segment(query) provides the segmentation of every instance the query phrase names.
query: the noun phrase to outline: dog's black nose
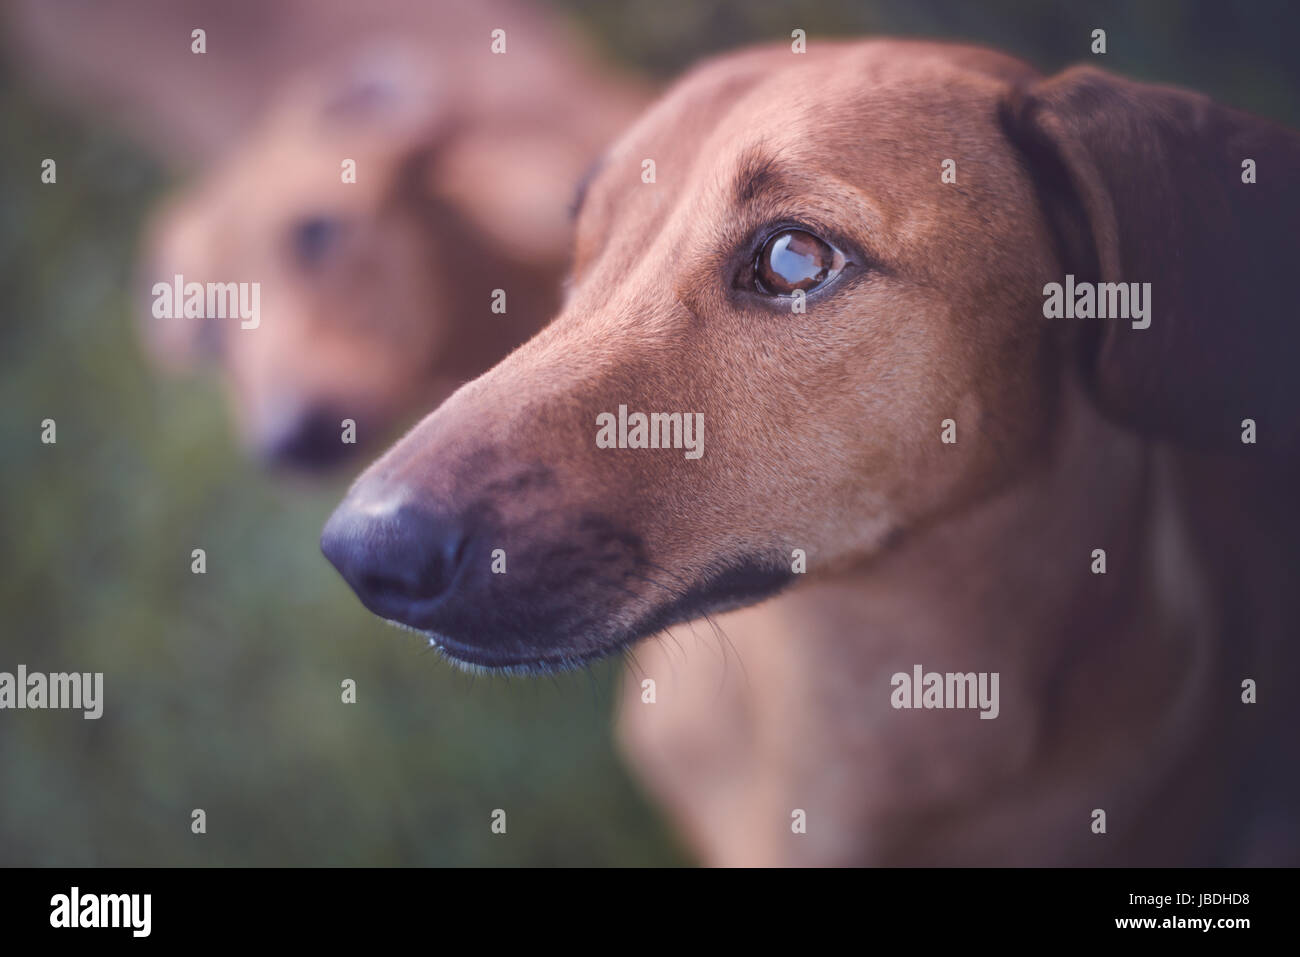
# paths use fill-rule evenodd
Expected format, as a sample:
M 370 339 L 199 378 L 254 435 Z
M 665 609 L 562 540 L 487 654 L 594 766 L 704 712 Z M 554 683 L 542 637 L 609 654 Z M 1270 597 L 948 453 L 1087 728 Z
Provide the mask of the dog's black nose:
M 457 520 L 412 506 L 387 509 L 348 500 L 341 504 L 326 523 L 321 540 L 322 551 L 357 594 L 366 607 L 379 616 L 422 628 L 428 627 L 427 619 L 440 599 L 453 588 L 469 547 L 469 537 Z
M 285 417 L 261 439 L 258 448 L 260 456 L 268 465 L 307 471 L 321 470 L 346 459 L 355 448 L 354 444 L 343 442 L 343 415 L 324 407 L 311 407 Z

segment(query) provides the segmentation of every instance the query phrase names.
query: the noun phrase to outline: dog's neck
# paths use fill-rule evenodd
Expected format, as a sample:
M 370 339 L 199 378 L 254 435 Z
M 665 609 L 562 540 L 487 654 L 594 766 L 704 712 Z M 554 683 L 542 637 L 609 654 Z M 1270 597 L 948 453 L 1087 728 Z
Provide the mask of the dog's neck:
M 1186 783 L 1194 749 L 1213 748 L 1213 712 L 1204 707 L 1218 643 L 1213 602 L 1198 569 L 1168 461 L 1151 444 L 1109 425 L 1081 401 L 1073 401 L 1052 461 L 966 513 L 902 542 L 892 553 L 827 581 L 813 582 L 773 604 L 801 647 L 778 667 L 808 683 L 808 698 L 862 716 L 859 728 L 807 727 L 805 734 L 843 735 L 849 753 L 874 765 L 859 806 L 872 821 L 856 859 L 934 861 L 1059 859 L 1067 849 L 1074 860 L 1143 860 L 1157 848 L 1177 859 L 1177 828 L 1190 798 L 1157 811 L 1169 788 Z M 925 672 L 999 673 L 999 717 L 982 721 L 976 711 L 902 710 L 889 706 L 892 674 L 911 675 L 916 664 Z M 1096 809 L 1106 813 L 1106 834 L 1095 833 Z M 1096 572 L 1094 549 L 1105 550 L 1105 573 Z M 1204 785 L 1199 800 L 1218 800 L 1214 785 Z M 870 699 L 870 706 L 851 708 L 852 696 Z M 824 646 L 825 654 L 807 654 L 809 641 Z M 813 672 L 831 662 L 833 674 Z
M 1262 727 L 1294 728 L 1296 710 L 1283 690 L 1255 706 L 1240 701 L 1242 677 L 1287 674 L 1296 599 L 1282 600 L 1300 533 L 1300 509 L 1281 515 L 1279 481 L 1271 474 L 1255 488 L 1246 468 L 1174 453 L 1106 423 L 1077 392 L 1069 397 L 1052 456 L 965 513 L 904 537 L 887 554 L 832 576 L 818 574 L 774 600 L 717 619 L 740 661 L 693 646 L 687 633 L 640 650 L 634 703 L 623 716 L 623 738 L 663 800 L 675 807 L 707 861 L 735 864 L 820 863 L 1277 863 L 1298 838 L 1285 803 L 1300 791 L 1285 763 L 1295 744 L 1259 740 Z M 998 718 L 981 720 L 978 709 L 894 708 L 894 675 L 912 675 L 916 664 L 926 673 L 998 672 Z M 642 706 L 639 678 L 650 675 L 667 688 L 656 708 Z M 1244 608 L 1273 610 L 1243 626 L 1231 613 L 1235 592 L 1245 588 Z M 807 814 L 804 834 L 779 826 L 797 808 Z M 1259 793 L 1281 795 L 1272 807 L 1251 807 Z M 1094 549 L 1106 550 L 1105 574 L 1094 573 Z M 1283 523 L 1264 541 L 1252 533 L 1268 522 Z M 1206 834 L 1206 821 L 1221 822 L 1220 833 Z

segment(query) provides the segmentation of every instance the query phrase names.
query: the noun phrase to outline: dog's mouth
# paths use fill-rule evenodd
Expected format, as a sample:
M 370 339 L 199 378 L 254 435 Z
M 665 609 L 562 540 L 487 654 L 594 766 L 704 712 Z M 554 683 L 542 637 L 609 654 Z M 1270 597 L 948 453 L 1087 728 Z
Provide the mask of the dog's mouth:
M 429 646 L 460 667 L 473 671 L 545 673 L 581 668 L 673 626 L 760 601 L 785 587 L 794 577 L 780 547 L 751 545 L 705 562 L 692 561 L 689 571 L 637 530 L 606 513 L 534 507 L 527 501 L 530 490 L 549 490 L 548 474 L 532 468 L 483 485 L 483 499 L 458 509 L 436 508 L 403 500 L 401 488 L 385 496 L 358 496 L 355 489 L 325 524 L 321 549 L 372 613 L 423 636 Z
M 420 629 L 393 619 L 386 619 L 387 623 L 396 627 L 422 636 L 430 649 L 458 669 L 473 674 L 499 674 L 528 676 L 550 674 L 583 669 L 600 660 L 618 653 L 630 643 L 613 643 L 607 648 L 573 652 L 551 652 L 531 658 L 498 655 L 487 648 L 464 643 L 441 633 Z
M 601 660 L 618 654 L 641 640 L 678 625 L 763 601 L 784 589 L 793 580 L 793 573 L 781 564 L 754 557 L 728 563 L 702 581 L 633 616 L 624 607 L 612 607 L 585 631 L 538 643 L 535 649 L 516 643 L 507 651 L 489 633 L 482 633 L 471 638 L 423 628 L 390 618 L 387 623 L 421 636 L 430 648 L 460 670 L 480 674 L 540 675 L 584 669 Z

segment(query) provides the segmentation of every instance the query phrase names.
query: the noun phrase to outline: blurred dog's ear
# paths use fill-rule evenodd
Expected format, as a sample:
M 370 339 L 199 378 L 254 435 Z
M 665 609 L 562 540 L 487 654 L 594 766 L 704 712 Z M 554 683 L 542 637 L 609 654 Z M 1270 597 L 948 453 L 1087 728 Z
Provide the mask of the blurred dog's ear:
M 1213 448 L 1241 448 L 1243 419 L 1254 419 L 1260 448 L 1300 450 L 1300 319 L 1296 314 L 1295 230 L 1300 226 L 1300 135 L 1272 123 L 1219 105 L 1196 93 L 1126 81 L 1082 66 L 1016 91 L 1004 106 L 1003 127 L 1024 156 L 1062 245 L 1066 268 L 1080 281 L 1150 283 L 1149 328 L 1136 328 L 1125 319 L 1080 319 L 1093 327 L 1083 334 L 1085 373 L 1100 407 L 1111 418 L 1150 435 Z

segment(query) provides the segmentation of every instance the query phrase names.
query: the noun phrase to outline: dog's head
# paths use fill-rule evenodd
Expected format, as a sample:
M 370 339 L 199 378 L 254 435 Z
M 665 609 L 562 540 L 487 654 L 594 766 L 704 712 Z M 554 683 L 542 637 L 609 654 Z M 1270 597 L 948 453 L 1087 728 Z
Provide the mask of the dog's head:
M 887 41 L 824 46 L 803 56 L 772 48 L 728 57 L 695 71 L 649 111 L 602 160 L 581 200 L 571 292 L 555 322 L 428 417 L 360 478 L 324 530 L 324 551 L 374 613 L 419 630 L 456 661 L 487 667 L 556 668 L 596 657 L 673 623 L 766 597 L 788 583 L 802 558 L 821 569 L 867 561 L 898 539 L 970 506 L 1048 458 L 1071 376 L 1107 414 L 1151 434 L 1239 447 L 1240 418 L 1267 421 L 1277 443 L 1297 432 L 1296 397 L 1259 378 L 1293 360 L 1276 356 L 1284 315 L 1260 311 L 1279 298 L 1283 224 L 1294 222 L 1297 145 L 1289 134 L 1182 92 L 1139 86 L 1084 69 L 1044 81 L 1023 64 L 983 50 Z M 1045 319 L 1044 288 L 1069 274 L 1081 282 L 1151 282 L 1153 315 L 1148 329 L 1120 319 Z M 1257 162 L 1258 183 L 1242 183 L 1242 159 Z
M 148 319 L 146 339 L 155 355 L 175 367 L 203 354 L 214 355 L 226 379 L 244 437 L 252 450 L 274 463 L 310 467 L 327 464 L 356 446 L 341 442 L 341 420 L 354 419 L 361 437 L 378 438 L 407 413 L 427 409 L 531 335 L 554 310 L 571 237 L 568 207 L 572 182 L 603 143 L 607 120 L 569 115 L 563 83 L 540 70 L 547 93 L 524 91 L 512 101 L 498 86 L 525 66 L 503 56 L 490 61 L 485 41 L 480 76 L 449 75 L 439 59 L 388 46 L 349 62 L 347 68 L 297 79 L 281 91 L 254 135 L 232 149 L 210 174 L 166 206 L 154 225 L 144 269 L 145 289 L 182 275 L 186 283 L 260 283 L 260 315 L 256 324 L 210 319 Z

